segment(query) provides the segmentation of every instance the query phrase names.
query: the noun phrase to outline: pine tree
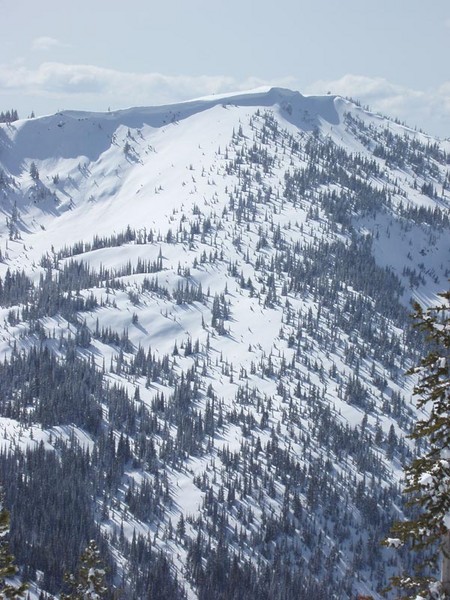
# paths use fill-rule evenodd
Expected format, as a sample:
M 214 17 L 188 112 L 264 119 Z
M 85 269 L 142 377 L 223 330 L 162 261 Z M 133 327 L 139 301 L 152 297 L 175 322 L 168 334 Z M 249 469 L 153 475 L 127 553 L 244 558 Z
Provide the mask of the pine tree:
M 70 575 L 66 577 L 66 581 L 72 588 L 72 593 L 68 594 L 61 594 L 61 600 L 98 600 L 105 597 L 108 590 L 105 584 L 105 572 L 98 548 L 94 540 L 91 540 L 81 556 L 79 569 L 76 576 Z
M 10 517 L 9 512 L 3 507 L 3 498 L 0 496 L 0 599 L 9 599 L 22 598 L 28 587 L 26 584 L 15 585 L 6 580 L 14 577 L 17 573 L 18 569 L 14 563 L 14 557 L 10 552 L 7 537 L 9 533 L 10 523 Z
M 38 169 L 35 162 L 33 160 L 30 165 L 30 167 L 29 172 L 31 177 L 34 181 L 38 181 L 39 179 L 40 178 Z
M 417 422 L 411 437 L 422 441 L 427 451 L 420 457 L 415 459 L 405 471 L 406 485 L 404 491 L 408 498 L 408 502 L 418 513 L 417 517 L 395 524 L 392 531 L 392 536 L 383 542 L 388 546 L 398 547 L 406 544 L 412 552 L 424 551 L 425 559 L 418 564 L 414 575 L 403 575 L 392 579 L 393 586 L 405 591 L 403 598 L 410 598 L 413 593 L 415 599 L 450 600 L 450 291 L 440 294 L 442 302 L 438 305 L 425 310 L 416 303 L 414 317 L 417 322 L 417 327 L 426 333 L 430 346 L 430 352 L 408 373 L 418 375 L 418 381 L 414 389 L 418 407 L 425 409 L 425 417 Z M 428 574 L 436 571 L 440 557 L 441 574 L 440 581 Z

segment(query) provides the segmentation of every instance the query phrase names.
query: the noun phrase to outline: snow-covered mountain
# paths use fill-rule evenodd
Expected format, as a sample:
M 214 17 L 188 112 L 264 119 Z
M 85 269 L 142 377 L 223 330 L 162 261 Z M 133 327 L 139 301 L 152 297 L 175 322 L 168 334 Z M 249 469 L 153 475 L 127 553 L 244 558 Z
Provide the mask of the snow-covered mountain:
M 450 142 L 433 139 L 335 96 L 313 97 L 274 87 L 252 93 L 203 99 L 175 105 L 101 113 L 66 112 L 0 126 L 0 239 L 1 357 L 0 436 L 3 450 L 0 471 L 12 515 L 12 541 L 18 561 L 41 588 L 54 593 L 60 588 L 63 568 L 75 565 L 80 547 L 95 536 L 111 569 L 111 580 L 130 598 L 350 598 L 358 592 L 377 596 L 398 560 L 378 546 L 393 520 L 401 517 L 401 469 L 416 450 L 406 436 L 417 413 L 411 401 L 412 382 L 403 374 L 418 358 L 424 346 L 408 317 L 412 297 L 428 304 L 446 287 L 449 274 Z

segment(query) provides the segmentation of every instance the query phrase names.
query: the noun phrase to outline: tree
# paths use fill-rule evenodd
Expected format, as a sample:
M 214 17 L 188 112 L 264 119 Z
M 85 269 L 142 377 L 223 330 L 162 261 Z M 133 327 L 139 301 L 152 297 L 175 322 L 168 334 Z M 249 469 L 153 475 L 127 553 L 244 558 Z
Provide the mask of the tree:
M 9 533 L 10 521 L 10 517 L 9 513 L 3 506 L 3 498 L 0 496 L 0 599 L 9 599 L 22 598 L 28 587 L 25 583 L 18 585 L 13 584 L 8 580 L 16 575 L 18 570 L 14 563 L 14 557 L 10 552 L 7 537 Z
M 29 172 L 31 177 L 34 181 L 38 181 L 39 179 L 40 178 L 38 169 L 35 162 L 31 162 Z
M 0 123 L 10 123 L 15 121 L 19 119 L 18 113 L 16 109 L 11 109 L 11 111 L 7 110 L 5 114 L 3 111 L 0 114 Z
M 405 470 L 406 485 L 404 491 L 408 498 L 408 503 L 418 515 L 406 521 L 395 524 L 392 531 L 393 536 L 384 541 L 386 545 L 397 547 L 407 544 L 412 552 L 424 552 L 425 558 L 418 563 L 415 575 L 404 575 L 392 578 L 392 585 L 406 591 L 404 598 L 410 598 L 412 593 L 416 599 L 450 599 L 450 291 L 440 294 L 442 302 L 436 306 L 424 309 L 416 303 L 414 316 L 418 328 L 425 332 L 430 346 L 429 352 L 409 374 L 417 374 L 418 381 L 414 388 L 418 409 L 424 409 L 425 416 L 416 423 L 411 438 L 421 441 L 426 450 L 424 454 L 414 460 Z M 437 571 L 440 556 L 441 573 L 439 581 L 429 574 Z
M 105 576 L 105 572 L 98 548 L 94 540 L 91 540 L 80 558 L 80 566 L 77 575 L 68 575 L 65 580 L 72 588 L 72 593 L 68 594 L 61 594 L 61 600 L 98 600 L 105 597 L 108 590 L 104 582 Z

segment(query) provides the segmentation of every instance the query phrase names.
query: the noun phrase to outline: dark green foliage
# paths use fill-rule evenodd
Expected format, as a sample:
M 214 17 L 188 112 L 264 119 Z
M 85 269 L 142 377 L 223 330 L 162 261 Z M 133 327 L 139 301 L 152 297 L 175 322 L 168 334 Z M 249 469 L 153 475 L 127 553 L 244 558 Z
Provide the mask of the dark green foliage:
M 81 555 L 80 562 L 76 575 L 70 574 L 65 577 L 65 581 L 72 590 L 70 594 L 61 594 L 61 600 L 99 600 L 107 597 L 108 589 L 105 583 L 105 569 L 97 546 L 94 540 L 91 540 Z
M 14 560 L 14 556 L 10 553 L 9 546 L 9 539 L 10 518 L 9 513 L 3 505 L 3 494 L 0 494 L 0 597 L 3 599 L 8 599 L 23 598 L 28 586 L 24 583 L 17 585 L 13 584 L 10 580 L 18 574 L 18 569 L 15 565 Z
M 441 582 L 439 595 L 436 587 L 434 592 L 430 592 L 430 583 L 434 581 L 440 553 L 443 563 L 448 565 L 448 549 L 450 502 L 449 486 L 450 481 L 450 292 L 441 293 L 442 304 L 425 309 L 416 303 L 414 316 L 418 327 L 427 334 L 429 352 L 409 374 L 418 374 L 418 382 L 414 389 L 418 407 L 427 409 L 424 417 L 417 421 L 411 438 L 424 442 L 425 452 L 417 458 L 405 469 L 406 481 L 405 491 L 409 505 L 416 509 L 412 519 L 396 523 L 392 531 L 393 538 L 388 538 L 385 544 L 396 546 L 407 544 L 411 552 L 427 551 L 425 560 L 417 563 L 415 575 L 402 575 L 393 579 L 393 585 L 407 592 L 407 597 L 412 590 L 425 598 L 450 598 L 450 583 L 448 579 L 448 568 L 443 568 L 444 578 Z

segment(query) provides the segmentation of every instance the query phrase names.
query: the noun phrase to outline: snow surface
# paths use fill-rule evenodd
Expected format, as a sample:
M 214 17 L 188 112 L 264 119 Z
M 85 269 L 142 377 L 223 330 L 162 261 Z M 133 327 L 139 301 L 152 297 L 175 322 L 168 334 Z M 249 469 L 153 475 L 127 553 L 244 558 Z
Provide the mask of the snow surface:
M 226 324 L 227 336 L 219 336 L 201 321 L 210 322 L 210 304 L 176 305 L 150 292 L 141 294 L 138 305 L 130 302 L 129 291 L 137 290 L 145 275 L 123 276 L 127 292 L 97 288 L 92 291 L 98 299 L 111 302 L 85 317 L 87 326 L 94 331 L 96 323 L 119 332 L 126 330 L 134 347 L 151 347 L 158 357 L 172 352 L 175 342 L 179 348 L 189 338 L 198 337 L 203 353 L 209 342 L 211 363 L 210 376 L 215 392 L 228 408 L 232 406 L 242 371 L 246 372 L 250 389 L 255 385 L 261 395 L 277 396 L 275 381 L 252 374 L 252 365 L 271 355 L 276 362 L 291 360 L 293 353 L 281 335 L 283 312 L 265 309 L 228 275 L 226 262 L 201 264 L 200 256 L 214 247 L 231 260 L 237 260 L 245 278 L 255 273 L 233 246 L 233 228 L 223 219 L 223 229 L 194 245 L 165 242 L 169 230 L 176 234 L 186 219 L 195 219 L 195 213 L 218 220 L 228 204 L 230 178 L 226 176 L 224 151 L 239 125 L 249 137 L 248 121 L 258 111 L 269 110 L 285 130 L 299 137 L 312 135 L 316 129 L 349 152 L 373 155 L 345 126 L 345 113 L 349 111 L 369 125 L 384 127 L 386 121 L 337 96 L 309 97 L 279 87 L 242 94 L 210 97 L 168 106 L 129 109 L 107 113 L 64 112 L 45 117 L 0 126 L 0 165 L 7 177 L 13 177 L 12 192 L 5 193 L 0 208 L 5 218 L 0 222 L 1 277 L 10 269 L 24 269 L 36 282 L 44 270 L 40 265 L 42 255 L 52 258 L 57 251 L 78 242 L 125 231 L 127 226 L 154 236 L 155 242 L 97 249 L 83 253 L 82 260 L 94 269 L 118 269 L 128 262 L 134 265 L 140 260 L 156 261 L 161 252 L 164 270 L 157 274 L 159 283 L 173 292 L 182 278 L 178 271 L 189 268 L 191 282 L 210 290 L 210 300 L 227 287 L 226 298 L 230 302 L 232 318 Z M 411 295 L 404 267 L 422 262 L 426 284 L 414 290 L 414 296 L 429 303 L 444 284 L 450 249 L 449 238 L 425 227 L 408 230 L 387 214 L 354 220 L 359 231 L 374 234 L 374 254 L 378 264 L 392 269 L 405 283 L 404 303 L 408 305 Z M 169 478 L 175 506 L 169 516 L 175 526 L 181 514 L 186 517 L 198 513 L 204 494 L 193 482 L 194 475 L 216 470 L 208 458 L 190 459 L 183 472 L 173 472 Z M 12 439 L 23 447 L 59 437 L 69 439 L 74 433 L 82 445 L 93 445 L 87 434 L 72 427 L 43 430 L 37 427 L 25 428 L 11 419 L 0 418 L 0 444 L 6 449 Z M 329 233 L 308 218 L 307 211 L 286 206 L 271 215 L 291 241 L 306 244 Z M 328 396 L 337 418 L 356 427 L 363 418 L 362 410 L 339 397 L 337 384 L 330 381 Z M 433 202 L 413 188 L 413 174 L 394 170 L 374 185 L 395 187 L 394 178 L 399 177 L 408 189 L 408 203 L 418 206 L 431 206 Z M 13 341 L 20 341 L 21 325 L 8 325 L 6 308 L 0 314 L 0 358 L 10 354 Z M 328 357 L 313 345 L 310 356 L 328 372 L 334 363 L 343 376 L 350 375 L 341 352 Z M 215 440 L 215 448 L 239 449 L 242 441 L 241 427 L 229 425 L 225 438 Z M 117 357 L 117 350 L 93 339 L 91 347 L 99 367 Z M 20 212 L 19 239 L 10 239 L 6 219 L 11 217 L 14 202 Z M 45 329 L 56 337 L 71 328 L 62 318 L 45 319 Z M 289 297 L 293 310 L 318 311 L 312 299 Z M 280 187 L 286 167 L 285 163 L 266 176 L 267 186 Z M 157 384 L 148 389 L 141 385 L 141 400 L 150 406 L 155 392 L 165 388 Z M 270 419 L 285 430 L 282 401 L 272 409 Z M 177 357 L 177 369 L 185 371 L 194 363 L 192 357 Z M 391 128 L 424 141 L 430 138 L 391 123 Z M 130 537 L 134 529 L 146 531 L 148 526 L 129 520 L 125 526 Z M 233 379 L 213 364 L 220 359 L 232 366 Z M 378 420 L 386 436 L 392 421 L 379 411 Z M 243 244 L 254 252 L 256 231 L 249 231 Z M 172 548 L 181 574 L 185 557 L 179 547 Z M 390 382 L 391 390 L 411 392 L 411 384 Z M 41 180 L 33 181 L 29 172 L 32 161 L 37 165 Z M 319 384 L 320 376 L 303 367 L 304 376 Z M 448 189 L 439 203 L 448 209 L 450 198 Z M 111 515 L 112 527 L 119 525 L 122 514 Z M 120 380 L 132 393 L 136 382 Z M 362 374 L 370 372 L 370 360 L 361 365 Z M 261 432 L 262 443 L 269 441 L 269 432 Z M 105 376 L 110 381 L 119 380 L 113 373 Z M 299 454 L 301 449 L 292 443 L 292 451 Z M 132 324 L 132 314 L 137 314 L 138 323 Z M 375 426 L 375 418 L 369 417 L 369 426 Z M 136 479 L 144 475 L 130 472 Z M 402 473 L 398 464 L 396 478 Z M 261 282 L 253 282 L 261 290 Z

